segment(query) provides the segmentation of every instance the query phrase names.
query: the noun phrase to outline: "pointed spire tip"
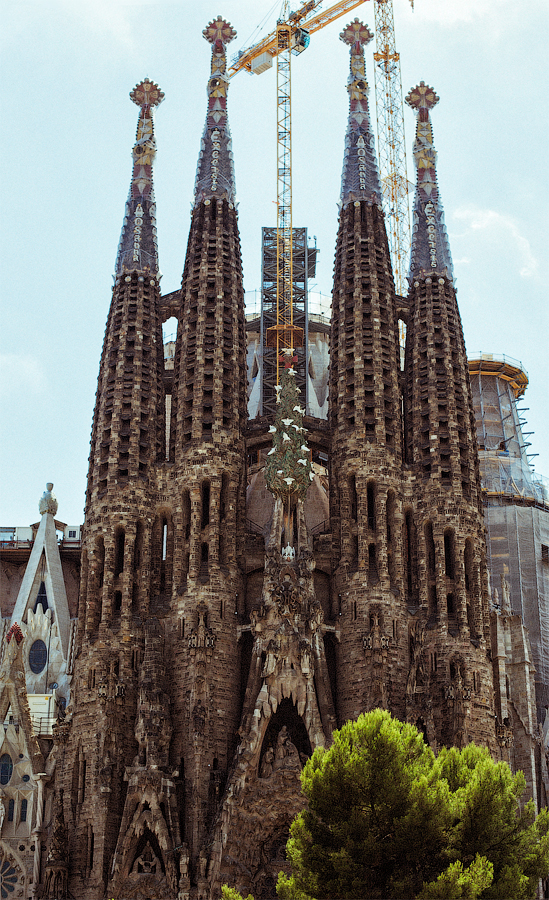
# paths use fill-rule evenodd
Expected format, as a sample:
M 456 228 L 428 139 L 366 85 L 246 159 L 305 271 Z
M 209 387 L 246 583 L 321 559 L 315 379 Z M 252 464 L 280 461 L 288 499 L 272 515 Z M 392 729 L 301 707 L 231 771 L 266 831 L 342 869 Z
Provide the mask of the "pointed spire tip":
M 131 100 L 139 107 L 154 107 L 160 105 L 166 95 L 161 91 L 156 83 L 152 82 L 146 77 L 144 80 L 138 83 L 129 95 Z
M 357 44 L 364 46 L 368 44 L 374 37 L 373 33 L 369 30 L 368 26 L 355 17 L 353 21 L 346 26 L 339 36 L 342 41 L 350 46 Z
M 413 109 L 432 109 L 438 103 L 440 99 L 433 89 L 421 81 L 419 85 L 411 89 L 404 101 Z
M 227 44 L 233 40 L 237 35 L 236 31 L 232 27 L 229 23 L 220 16 L 211 21 L 202 33 L 204 38 L 213 45 L 219 41 L 223 44 Z

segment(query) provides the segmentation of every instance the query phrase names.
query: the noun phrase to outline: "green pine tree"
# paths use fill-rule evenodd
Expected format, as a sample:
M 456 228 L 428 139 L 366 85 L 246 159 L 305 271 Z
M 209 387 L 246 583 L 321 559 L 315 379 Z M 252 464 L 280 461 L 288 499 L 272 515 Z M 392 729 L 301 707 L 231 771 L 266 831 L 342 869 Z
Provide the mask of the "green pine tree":
M 525 786 L 521 772 L 514 777 L 506 763 L 495 763 L 486 749 L 470 745 L 463 750 L 442 750 L 437 759 L 414 726 L 393 720 L 387 711 L 376 710 L 342 726 L 329 750 L 317 749 L 302 772 L 302 787 L 309 805 L 292 823 L 287 849 L 292 866 L 292 878 L 279 877 L 279 896 L 287 900 L 355 898 L 386 900 L 401 898 L 472 898 L 527 900 L 536 896 L 538 881 L 549 873 L 549 811 L 543 810 L 536 819 L 532 803 L 518 805 Z

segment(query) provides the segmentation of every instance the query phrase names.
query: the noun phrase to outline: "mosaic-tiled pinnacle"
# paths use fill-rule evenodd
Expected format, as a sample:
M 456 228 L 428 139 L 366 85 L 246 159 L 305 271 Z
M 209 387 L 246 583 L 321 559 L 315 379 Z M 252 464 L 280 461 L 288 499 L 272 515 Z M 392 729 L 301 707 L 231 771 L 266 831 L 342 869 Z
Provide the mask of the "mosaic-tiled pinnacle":
M 348 89 L 350 102 L 348 125 L 346 134 L 341 193 L 341 206 L 356 200 L 368 200 L 382 207 L 381 188 L 375 149 L 374 137 L 371 128 L 368 104 L 369 88 L 365 76 L 364 46 L 372 40 L 373 36 L 368 27 L 355 18 L 340 35 L 340 39 L 350 46 L 350 73 L 348 81 Z
M 421 82 L 406 96 L 406 102 L 417 114 L 416 134 L 413 151 L 417 175 L 417 180 L 413 211 L 413 231 L 410 261 L 409 280 L 423 273 L 444 272 L 453 278 L 453 269 L 450 249 L 437 182 L 436 167 L 436 154 L 430 117 L 430 110 L 435 106 L 439 99 L 433 89 Z
M 226 21 L 219 17 L 209 24 L 203 32 L 204 38 L 212 44 L 211 73 L 207 88 L 208 96 L 208 111 L 200 149 L 195 186 L 194 207 L 206 200 L 214 198 L 225 199 L 230 203 L 235 204 L 235 184 L 232 145 L 227 113 L 227 97 L 229 82 L 227 73 L 226 45 L 236 37 L 236 33 Z
M 136 139 L 132 152 L 133 162 L 132 178 L 119 245 L 114 274 L 119 275 L 130 272 L 145 272 L 156 276 L 159 270 L 156 231 L 156 210 L 153 185 L 152 169 L 156 151 L 153 123 L 153 109 L 161 103 L 164 98 L 164 94 L 155 83 L 146 78 L 136 86 L 130 94 L 130 99 L 140 107 Z

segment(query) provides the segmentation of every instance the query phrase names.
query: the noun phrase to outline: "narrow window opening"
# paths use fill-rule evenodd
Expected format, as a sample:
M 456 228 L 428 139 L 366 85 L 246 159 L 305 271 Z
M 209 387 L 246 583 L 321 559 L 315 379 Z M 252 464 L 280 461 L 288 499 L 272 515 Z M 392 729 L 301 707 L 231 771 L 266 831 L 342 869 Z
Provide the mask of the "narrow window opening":
M 224 521 L 227 517 L 228 503 L 228 484 L 229 480 L 227 474 L 223 474 L 222 477 L 221 489 L 220 506 L 220 521 Z
M 436 585 L 430 585 L 428 589 L 429 616 L 432 620 L 436 618 L 438 609 L 436 589 Z
M 185 540 L 188 540 L 190 536 L 191 516 L 191 511 L 190 492 L 186 490 L 183 493 L 183 531 Z
M 378 583 L 379 579 L 377 563 L 376 543 L 371 543 L 368 547 L 368 580 L 370 585 Z
M 91 824 L 88 828 L 88 869 L 90 873 L 93 868 L 94 852 L 94 833 Z
M 444 535 L 445 570 L 446 577 L 453 580 L 455 576 L 454 534 L 452 530 L 447 530 Z
M 389 491 L 386 503 L 386 518 L 387 540 L 387 557 L 388 571 L 391 587 L 395 586 L 397 579 L 394 548 L 393 546 L 395 533 L 395 512 L 396 504 L 394 492 Z
M 199 576 L 203 577 L 209 577 L 209 547 L 207 543 L 203 543 L 201 546 L 201 556 Z
M 425 537 L 426 547 L 427 563 L 428 575 L 434 576 L 436 572 L 435 553 L 435 547 L 433 530 L 433 526 L 431 522 L 427 522 L 425 526 Z
M 115 536 L 115 562 L 114 573 L 115 577 L 119 576 L 123 571 L 124 567 L 125 532 L 123 529 L 119 529 Z
M 375 497 L 375 484 L 372 482 L 368 482 L 367 487 L 367 522 L 369 530 L 375 531 L 376 527 Z
M 203 482 L 202 487 L 202 514 L 201 529 L 205 528 L 210 522 L 210 486 L 209 482 Z
M 163 519 L 162 547 L 162 560 L 164 561 L 166 560 L 167 552 L 168 524 L 166 519 Z
M 350 517 L 353 522 L 357 522 L 358 504 L 358 500 L 356 486 L 356 479 L 354 475 L 349 478 L 349 491 L 350 513 Z

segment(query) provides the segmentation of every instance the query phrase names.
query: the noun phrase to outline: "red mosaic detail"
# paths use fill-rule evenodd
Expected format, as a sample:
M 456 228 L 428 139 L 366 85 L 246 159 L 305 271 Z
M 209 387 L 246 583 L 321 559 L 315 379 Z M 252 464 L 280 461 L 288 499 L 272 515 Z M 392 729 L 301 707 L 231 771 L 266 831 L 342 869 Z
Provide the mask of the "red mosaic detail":
M 236 32 L 229 23 L 219 16 L 214 20 L 203 30 L 202 34 L 207 41 L 213 44 L 219 41 L 224 44 L 228 44 L 230 42 L 236 37 Z
M 364 46 L 370 42 L 373 38 L 373 33 L 369 30 L 368 26 L 363 23 L 356 17 L 340 34 L 339 36 L 341 40 L 351 46 L 357 44 Z
M 130 99 L 137 105 L 141 107 L 153 107 L 157 106 L 163 101 L 165 94 L 159 89 L 158 85 L 146 78 L 142 82 L 138 83 L 130 93 Z
M 24 636 L 17 622 L 14 622 L 6 635 L 6 639 L 8 644 L 10 643 L 12 637 L 15 637 L 16 641 L 18 645 L 22 642 Z
M 411 108 L 421 110 L 427 110 L 431 109 L 438 103 L 440 99 L 432 88 L 428 86 L 423 81 L 418 85 L 412 89 L 406 97 L 405 101 Z

